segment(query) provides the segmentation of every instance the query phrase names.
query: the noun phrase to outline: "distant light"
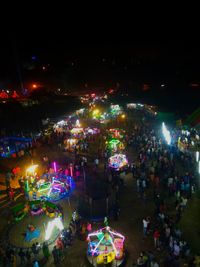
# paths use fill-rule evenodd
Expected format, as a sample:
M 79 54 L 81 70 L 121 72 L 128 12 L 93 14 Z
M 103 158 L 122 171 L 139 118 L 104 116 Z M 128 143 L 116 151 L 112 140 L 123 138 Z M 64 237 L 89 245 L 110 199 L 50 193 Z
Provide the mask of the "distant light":
M 200 175 L 200 160 L 199 162 L 198 171 Z
M 166 84 L 161 84 L 161 87 L 164 87 L 165 85 Z
M 190 134 L 190 132 L 188 131 L 186 131 L 186 135 L 189 136 Z
M 199 151 L 196 151 L 196 162 L 200 161 L 199 160 Z
M 44 70 L 46 70 L 46 67 L 44 66 L 41 68 Z
M 8 90 L 5 92 L 10 93 L 10 91 Z
M 100 114 L 98 113 L 101 112 L 97 109 L 93 110 L 93 113 L 92 113 L 94 117 Z
M 165 123 L 163 121 L 162 126 L 162 131 L 165 139 L 168 145 L 172 144 L 171 143 L 171 136 L 169 131 L 166 127 Z
M 60 93 L 61 89 L 60 88 L 57 89 Z
M 192 142 L 191 140 L 191 145 L 194 146 L 195 145 L 193 140 Z
M 124 114 L 122 114 L 121 117 L 123 119 L 127 116 Z
M 37 88 L 37 85 L 35 84 L 32 85 L 33 88 Z
M 29 173 L 34 174 L 35 171 L 38 166 L 39 165 L 32 165 L 28 168 L 27 168 L 26 172 Z
M 32 56 L 31 58 L 32 60 L 36 60 L 36 56 Z
M 56 174 L 57 170 L 56 162 L 53 162 L 54 171 Z
M 77 127 L 81 127 L 81 125 L 79 119 L 77 119 L 76 122 L 75 126 Z

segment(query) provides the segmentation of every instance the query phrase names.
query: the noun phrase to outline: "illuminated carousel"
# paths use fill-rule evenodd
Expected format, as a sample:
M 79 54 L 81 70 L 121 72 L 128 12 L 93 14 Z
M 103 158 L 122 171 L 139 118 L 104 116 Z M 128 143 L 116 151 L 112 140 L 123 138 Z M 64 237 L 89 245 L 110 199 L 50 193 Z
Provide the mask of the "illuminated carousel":
M 124 137 L 125 131 L 121 129 L 116 128 L 112 128 L 108 130 L 108 135 L 112 138 L 122 139 Z
M 128 161 L 126 155 L 122 154 L 116 154 L 112 156 L 111 156 L 108 161 L 109 165 L 110 168 L 116 170 L 116 171 L 120 171 L 125 169 L 128 168 L 129 164 L 128 166 Z
M 108 148 L 112 153 L 117 153 L 118 151 L 118 153 L 124 150 L 125 148 L 124 144 L 119 140 L 115 138 L 110 139 L 112 140 L 106 142 L 106 144 Z
M 25 180 L 24 183 L 25 197 L 30 201 L 36 200 L 40 200 L 57 201 L 65 197 L 69 197 L 71 193 L 74 189 L 75 188 L 75 184 L 73 178 L 70 176 L 58 173 L 54 173 L 50 175 L 46 176 L 47 175 L 39 176 L 35 173 L 34 172 L 30 173 L 30 168 L 35 169 L 37 168 L 37 165 L 34 165 L 30 167 Z
M 124 263 L 125 257 L 125 252 L 124 245 L 125 237 L 121 234 L 115 231 L 109 227 L 108 226 L 94 232 L 88 234 L 87 241 L 88 241 L 87 258 L 91 265 L 96 267 L 97 266 L 102 266 L 106 265 L 113 266 L 120 266 Z
M 7 235 L 8 241 L 11 246 L 18 248 L 28 248 L 32 246 L 36 242 L 41 245 L 45 242 L 49 244 L 54 242 L 64 228 L 62 217 L 62 212 L 59 207 L 55 204 L 48 201 L 35 200 L 37 201 L 29 201 L 22 203 L 20 203 L 15 206 L 11 208 L 12 214 L 12 220 Z

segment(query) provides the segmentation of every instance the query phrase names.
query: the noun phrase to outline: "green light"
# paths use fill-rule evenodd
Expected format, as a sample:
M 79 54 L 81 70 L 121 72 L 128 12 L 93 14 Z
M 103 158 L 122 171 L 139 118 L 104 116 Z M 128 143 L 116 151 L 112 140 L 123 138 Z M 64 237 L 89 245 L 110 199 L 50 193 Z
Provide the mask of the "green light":
M 51 183 L 49 182 L 47 183 L 45 183 L 41 186 L 40 187 L 38 190 L 38 192 L 42 192 L 50 189 L 51 185 Z
M 27 180 L 25 180 L 25 191 L 28 192 L 29 192 L 30 188 L 29 187 L 29 181 Z
M 121 142 L 117 139 L 113 139 L 109 141 L 109 144 L 115 146 L 119 144 Z
M 117 150 L 117 148 L 120 144 L 121 143 L 118 139 L 114 139 L 114 138 L 110 140 L 109 143 L 109 148 L 112 150 Z

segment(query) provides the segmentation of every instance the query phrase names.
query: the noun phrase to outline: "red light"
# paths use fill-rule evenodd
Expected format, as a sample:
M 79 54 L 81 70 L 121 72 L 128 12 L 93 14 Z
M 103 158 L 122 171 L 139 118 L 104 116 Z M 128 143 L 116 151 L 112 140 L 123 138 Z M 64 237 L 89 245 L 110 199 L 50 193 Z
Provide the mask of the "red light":
M 35 84 L 32 85 L 33 88 L 37 88 L 37 85 Z
M 198 87 L 200 85 L 197 83 L 191 83 L 190 86 L 193 87 Z

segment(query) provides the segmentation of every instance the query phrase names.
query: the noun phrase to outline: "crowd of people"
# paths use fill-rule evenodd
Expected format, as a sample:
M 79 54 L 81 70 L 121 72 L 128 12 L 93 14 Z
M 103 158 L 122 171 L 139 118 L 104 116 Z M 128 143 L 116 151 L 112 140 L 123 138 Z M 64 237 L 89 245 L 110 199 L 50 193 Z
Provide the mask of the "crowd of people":
M 154 245 L 151 251 L 142 251 L 133 266 L 153 267 L 166 266 L 174 267 L 185 266 L 199 266 L 199 255 L 193 256 L 188 243 L 184 239 L 181 230 L 177 227 L 183 213 L 196 189 L 194 167 L 194 160 L 190 153 L 180 151 L 178 144 L 178 140 L 170 146 L 167 145 L 160 132 L 155 130 L 156 128 L 152 115 L 141 112 L 143 117 L 140 122 L 133 122 L 126 130 L 125 141 L 129 150 L 135 151 L 138 156 L 131 163 L 128 169 L 123 172 L 111 170 L 108 165 L 108 159 L 110 155 L 110 151 L 104 146 L 106 133 L 104 130 L 96 139 L 92 136 L 87 137 L 74 148 L 72 161 L 65 163 L 65 169 L 60 170 L 67 175 L 73 170 L 73 175 L 77 180 L 84 175 L 84 171 L 90 169 L 92 165 L 94 173 L 98 170 L 100 163 L 104 164 L 104 174 L 115 193 L 115 200 L 112 211 L 113 218 L 117 221 L 120 217 L 120 191 L 123 187 L 124 181 L 123 177 L 126 173 L 131 172 L 137 189 L 138 198 L 146 205 L 148 199 L 152 199 L 154 204 L 154 212 L 146 216 L 141 223 L 143 226 L 143 240 L 151 238 Z M 84 241 L 87 233 L 91 230 L 91 224 L 80 219 L 72 217 L 69 227 L 62 232 L 53 247 L 52 252 L 55 265 L 60 263 L 64 256 L 65 249 L 72 245 L 73 238 L 77 237 Z M 13 263 L 18 255 L 22 265 L 31 261 L 38 267 L 40 263 L 37 257 L 39 251 L 43 251 L 44 259 L 48 260 L 50 254 L 48 245 L 44 243 L 41 249 L 37 244 L 29 250 L 24 250 L 20 249 L 17 255 L 13 248 L 8 247 L 4 252 L 2 259 Z M 62 150 L 66 135 L 64 132 L 54 131 L 51 136 L 42 138 L 36 146 L 47 144 L 58 144 Z M 92 143 L 97 141 L 96 154 L 91 160 L 88 152 Z M 44 156 L 43 163 L 49 172 L 50 167 L 48 158 Z
M 195 191 L 195 161 L 191 156 L 180 151 L 179 152 L 178 143 L 174 143 L 173 146 L 167 146 L 161 135 L 155 133 L 154 127 L 144 122 L 143 125 L 136 125 L 134 130 L 130 136 L 129 143 L 138 153 L 138 158 L 131 165 L 131 169 L 133 176 L 136 180 L 138 196 L 141 200 L 145 202 L 147 198 L 151 198 L 150 194 L 153 194 L 155 209 L 153 214 L 143 219 L 143 239 L 147 238 L 148 235 L 152 236 L 154 243 L 154 250 L 164 252 L 164 259 L 160 260 L 164 266 L 184 266 L 197 266 L 198 255 L 192 257 L 190 248 L 177 225 L 180 220 L 188 201 L 192 196 Z M 145 252 L 141 252 L 137 262 L 136 266 L 148 266 L 155 267 L 160 266 L 153 253 Z M 186 166 L 185 160 L 189 161 Z

